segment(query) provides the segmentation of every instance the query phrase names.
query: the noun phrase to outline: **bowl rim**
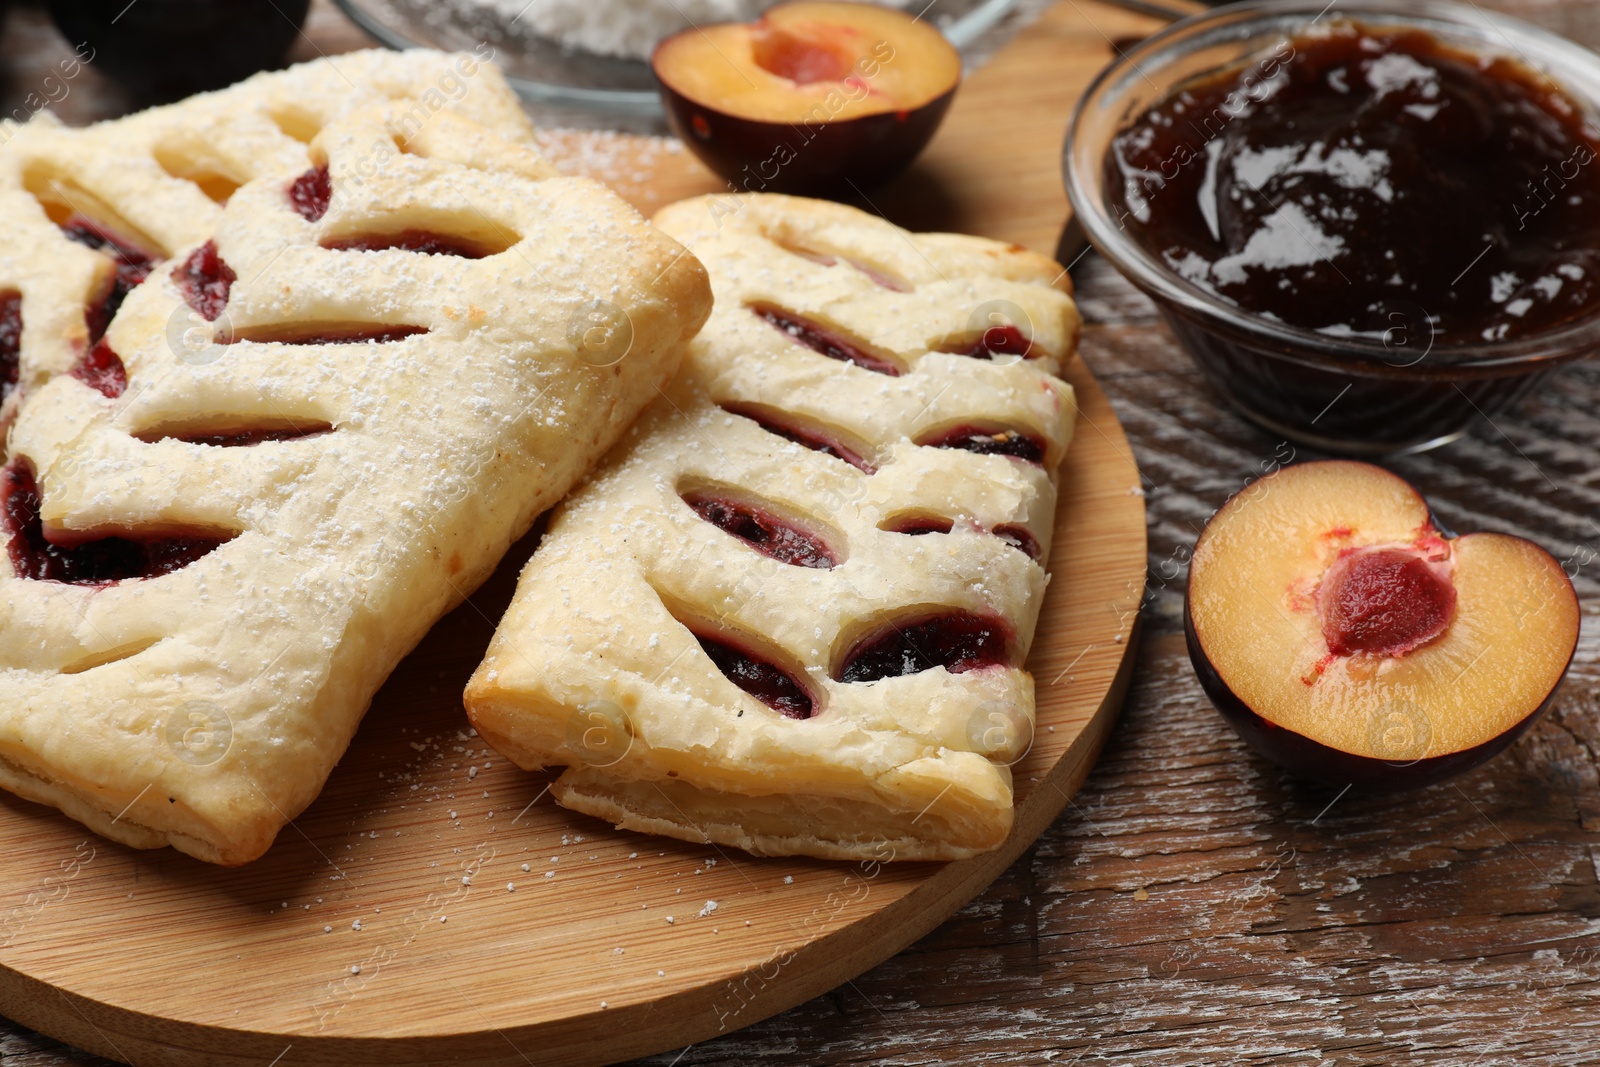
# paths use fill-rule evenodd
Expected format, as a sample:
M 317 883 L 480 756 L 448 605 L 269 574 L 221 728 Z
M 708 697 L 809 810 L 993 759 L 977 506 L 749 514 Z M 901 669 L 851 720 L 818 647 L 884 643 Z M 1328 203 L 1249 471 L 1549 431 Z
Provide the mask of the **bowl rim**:
M 665 109 L 656 86 L 628 89 L 577 86 L 558 81 L 540 80 L 502 69 L 508 83 L 526 102 L 536 105 L 571 108 L 597 115 L 624 118 L 661 119 Z M 370 0 L 332 0 L 342 12 L 385 47 L 394 50 L 442 47 L 416 35 L 410 24 L 402 28 L 391 25 L 371 9 Z M 1014 10 L 1019 0 L 976 0 L 973 8 L 945 27 L 934 26 L 964 55 L 975 42 Z M 642 72 L 650 71 L 652 61 L 648 58 L 618 61 L 636 64 Z
M 1425 360 L 1434 349 L 1431 337 L 1423 355 L 1399 364 L 1386 332 L 1383 339 L 1332 334 L 1267 319 L 1185 281 L 1115 224 L 1099 191 L 1105 144 L 1087 161 L 1081 158 L 1086 115 L 1108 105 L 1101 99 L 1132 72 L 1148 83 L 1147 63 L 1185 56 L 1195 45 L 1218 42 L 1204 31 L 1227 27 L 1242 41 L 1266 45 L 1274 33 L 1302 34 L 1336 10 L 1336 22 L 1411 23 L 1426 32 L 1447 27 L 1478 37 L 1486 51 L 1504 54 L 1549 79 L 1589 109 L 1595 126 L 1600 128 L 1600 55 L 1569 39 L 1519 19 L 1452 0 L 1243 0 L 1180 19 L 1127 49 L 1098 73 L 1080 96 L 1069 122 L 1063 152 L 1065 188 L 1075 217 L 1093 247 L 1166 313 L 1182 315 L 1293 359 L 1318 365 L 1386 364 L 1422 377 L 1570 361 L 1600 348 L 1600 310 L 1554 329 L 1510 340 L 1454 343 L 1437 347 L 1445 359 Z M 1493 47 L 1492 39 L 1498 35 L 1510 49 Z M 1308 15 L 1311 21 L 1298 25 L 1291 20 Z M 1587 92 L 1575 87 L 1574 82 L 1587 83 Z M 1173 86 L 1160 83 L 1160 94 Z

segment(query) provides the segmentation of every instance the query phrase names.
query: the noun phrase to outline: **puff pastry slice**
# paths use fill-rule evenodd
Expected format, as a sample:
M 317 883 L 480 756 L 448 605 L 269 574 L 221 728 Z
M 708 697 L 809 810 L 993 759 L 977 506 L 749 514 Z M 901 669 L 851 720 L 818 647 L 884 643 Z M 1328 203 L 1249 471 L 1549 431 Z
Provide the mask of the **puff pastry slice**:
M 625 827 L 770 854 L 917 859 L 961 858 L 1001 844 L 1012 822 L 1011 764 L 1032 741 L 1033 681 L 1023 669 L 1045 585 L 1058 469 L 1074 429 L 1074 392 L 1056 375 L 1075 349 L 1079 320 L 1059 266 L 1024 249 L 966 236 L 910 233 L 849 207 L 762 194 L 695 199 L 664 209 L 654 222 L 687 244 L 710 270 L 717 306 L 664 401 L 658 401 L 595 475 L 559 509 L 465 695 L 477 730 L 522 767 L 566 766 L 552 788 L 558 802 Z
M 469 55 L 367 52 L 258 76 L 230 89 L 79 130 L 42 120 L 0 127 L 0 370 L 8 435 L 0 502 L 0 784 L 136 847 L 172 846 L 209 862 L 248 862 L 317 795 L 380 683 L 434 622 L 483 580 L 536 515 L 560 498 L 668 380 L 711 304 L 701 266 L 597 182 L 560 177 L 532 148 L 533 130 L 500 74 Z

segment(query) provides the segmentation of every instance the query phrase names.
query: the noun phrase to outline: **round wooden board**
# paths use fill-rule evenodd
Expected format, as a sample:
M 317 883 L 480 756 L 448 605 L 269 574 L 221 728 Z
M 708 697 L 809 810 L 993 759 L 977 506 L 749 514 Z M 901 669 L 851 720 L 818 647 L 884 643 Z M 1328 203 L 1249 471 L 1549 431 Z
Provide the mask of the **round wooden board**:
M 525 539 L 473 599 L 440 622 L 380 691 L 352 746 L 315 804 L 283 831 L 267 857 L 240 869 L 217 869 L 168 850 L 141 852 L 104 841 L 52 810 L 0 795 L 0 1014 L 99 1054 L 139 1065 L 538 1064 L 542 1067 L 606 1063 L 685 1045 L 756 1021 L 832 988 L 897 952 L 947 917 L 1002 872 L 1063 808 L 1100 750 L 1126 690 L 1145 565 L 1145 521 L 1138 474 L 1119 423 L 1080 359 L 1070 367 L 1083 415 L 1064 467 L 1050 586 L 1029 666 L 1038 681 L 1038 726 L 1033 747 L 1016 768 L 1017 826 L 1001 850 L 959 863 L 867 865 L 767 858 L 627 833 L 555 806 L 544 792 L 549 776 L 522 773 L 471 734 L 459 698 L 535 540 Z

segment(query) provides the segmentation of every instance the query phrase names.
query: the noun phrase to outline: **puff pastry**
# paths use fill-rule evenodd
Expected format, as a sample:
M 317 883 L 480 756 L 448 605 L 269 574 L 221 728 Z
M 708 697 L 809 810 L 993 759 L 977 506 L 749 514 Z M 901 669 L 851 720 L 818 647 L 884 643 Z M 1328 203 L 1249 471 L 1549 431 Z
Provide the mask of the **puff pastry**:
M 261 855 L 281 827 L 314 799 L 382 680 L 434 622 L 487 576 L 509 545 L 595 461 L 668 380 L 711 305 L 701 266 L 597 182 L 561 177 L 531 148 L 533 130 L 500 74 L 470 55 L 355 53 L 253 78 L 229 89 L 76 131 L 42 118 L 1 130 L 0 357 L 9 432 L 0 496 L 0 786 L 57 808 L 106 836 L 139 847 L 171 846 L 205 860 L 234 865 Z
M 675 381 L 591 480 L 560 507 L 465 695 L 470 719 L 491 744 L 523 767 L 566 766 L 552 788 L 558 802 L 621 826 L 766 854 L 915 859 L 958 859 L 1001 844 L 1012 822 L 1011 764 L 1032 741 L 1033 681 L 1023 669 L 1041 600 L 1056 497 L 1054 478 L 1075 426 L 1074 392 L 1056 375 L 1075 349 L 1079 320 L 1060 267 L 1020 248 L 962 235 L 914 235 L 847 206 L 759 194 L 705 198 L 669 206 L 653 220 L 708 265 L 717 306 Z

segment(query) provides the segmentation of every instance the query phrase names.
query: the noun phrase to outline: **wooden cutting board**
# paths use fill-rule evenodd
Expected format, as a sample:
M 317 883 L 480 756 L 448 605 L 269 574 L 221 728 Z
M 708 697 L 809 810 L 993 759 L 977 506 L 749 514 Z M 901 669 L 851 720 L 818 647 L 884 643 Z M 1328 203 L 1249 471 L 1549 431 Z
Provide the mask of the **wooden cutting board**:
M 101 840 L 53 811 L 0 795 L 0 1015 L 125 1063 L 168 1065 L 599 1064 L 673 1048 L 749 1024 L 830 989 L 900 950 L 941 922 L 1003 871 L 1068 803 L 1104 742 L 1128 684 L 1146 561 L 1143 499 L 1136 464 L 1105 396 L 1079 359 L 1068 370 L 1082 413 L 1064 468 L 1050 586 L 1029 666 L 1038 681 L 1038 731 L 1015 772 L 1018 813 L 1012 838 L 997 852 L 959 863 L 871 866 L 753 856 L 622 832 L 552 805 L 545 776 L 520 773 L 471 734 L 459 698 L 536 540 L 524 540 L 472 600 L 439 623 L 378 694 L 358 736 L 317 802 L 283 832 L 267 857 L 239 870 L 216 869 L 169 851 L 138 852 Z M 1110 54 L 1112 39 L 1149 33 L 1156 23 L 1096 4 L 1067 0 L 968 81 L 932 148 L 906 178 L 872 194 L 872 207 L 910 227 L 974 232 L 1053 252 L 1068 214 L 1058 174 L 1059 144 L 1073 100 Z M 549 151 L 563 166 L 608 180 L 646 212 L 680 197 L 721 188 L 689 155 L 663 141 L 568 132 L 547 137 Z

